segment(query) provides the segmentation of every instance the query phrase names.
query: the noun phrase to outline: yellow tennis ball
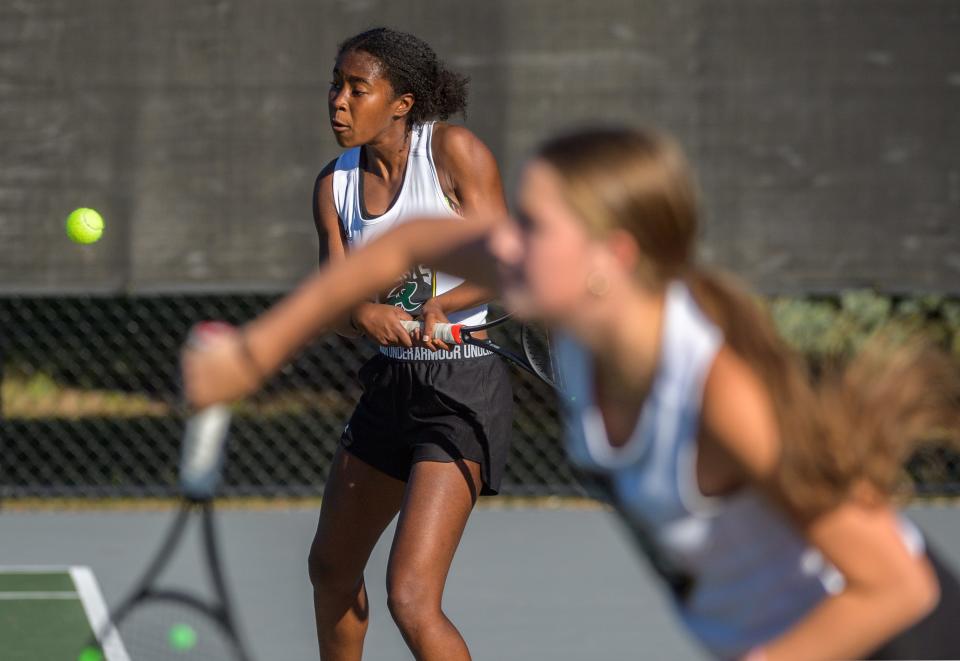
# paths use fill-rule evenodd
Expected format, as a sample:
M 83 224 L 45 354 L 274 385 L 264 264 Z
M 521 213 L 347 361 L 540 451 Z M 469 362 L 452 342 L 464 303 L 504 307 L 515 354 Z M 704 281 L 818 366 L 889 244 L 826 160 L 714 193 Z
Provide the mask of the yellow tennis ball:
M 88 244 L 96 242 L 101 238 L 104 226 L 104 222 L 102 216 L 95 210 L 88 208 L 78 208 L 71 213 L 67 218 L 66 223 L 66 231 L 69 238 L 75 242 L 83 244 Z

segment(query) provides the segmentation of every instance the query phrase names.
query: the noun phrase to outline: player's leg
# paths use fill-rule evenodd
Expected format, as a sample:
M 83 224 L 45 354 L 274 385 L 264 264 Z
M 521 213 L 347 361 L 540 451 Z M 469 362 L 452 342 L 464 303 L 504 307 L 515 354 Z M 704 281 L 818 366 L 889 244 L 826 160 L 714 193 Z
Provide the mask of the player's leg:
M 459 632 L 442 611 L 441 601 L 445 583 L 451 563 L 471 511 L 482 486 L 479 464 L 461 459 L 454 462 L 421 461 L 415 464 L 410 475 L 389 560 L 387 578 L 388 604 L 392 615 L 408 645 L 418 660 L 456 661 L 470 658 L 467 647 Z
M 314 604 L 320 656 L 323 661 L 359 661 L 368 622 L 368 604 L 363 577 L 364 568 L 379 537 L 398 511 L 404 496 L 404 483 L 372 467 L 341 447 L 337 451 L 324 493 L 318 525 L 309 556 L 309 572 L 314 591 Z

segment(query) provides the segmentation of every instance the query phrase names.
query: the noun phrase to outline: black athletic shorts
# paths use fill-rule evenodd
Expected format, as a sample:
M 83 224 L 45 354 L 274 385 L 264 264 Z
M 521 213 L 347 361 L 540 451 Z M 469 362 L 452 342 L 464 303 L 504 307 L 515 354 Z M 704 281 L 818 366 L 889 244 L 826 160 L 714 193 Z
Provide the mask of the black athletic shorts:
M 930 546 L 927 539 L 927 554 L 938 579 L 940 591 L 940 599 L 935 609 L 922 620 L 898 635 L 868 657 L 870 659 L 960 659 L 960 584 L 954 571 L 943 562 Z
M 378 354 L 360 368 L 358 375 L 364 392 L 341 437 L 341 446 L 364 462 L 393 477 L 406 481 L 414 463 L 421 461 L 453 462 L 462 459 L 480 463 L 484 495 L 495 494 L 499 489 L 511 440 L 513 399 L 508 369 L 500 358 L 492 354 L 469 358 L 433 360 L 405 360 Z

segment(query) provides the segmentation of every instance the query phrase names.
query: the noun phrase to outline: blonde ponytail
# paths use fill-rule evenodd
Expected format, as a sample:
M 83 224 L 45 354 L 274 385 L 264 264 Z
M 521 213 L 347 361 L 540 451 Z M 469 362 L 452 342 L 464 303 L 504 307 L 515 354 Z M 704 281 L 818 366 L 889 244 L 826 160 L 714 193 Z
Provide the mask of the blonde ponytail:
M 806 363 L 781 339 L 765 309 L 728 275 L 696 269 L 685 278 L 699 306 L 724 333 L 727 344 L 756 371 L 771 393 L 781 431 L 782 445 L 777 488 L 796 512 L 813 515 L 851 497 L 881 499 L 893 494 L 903 482 L 903 466 L 920 444 L 931 440 L 956 442 L 960 436 L 960 374 L 951 358 L 921 336 L 899 337 L 891 330 L 877 332 L 847 364 L 825 368 L 815 381 Z

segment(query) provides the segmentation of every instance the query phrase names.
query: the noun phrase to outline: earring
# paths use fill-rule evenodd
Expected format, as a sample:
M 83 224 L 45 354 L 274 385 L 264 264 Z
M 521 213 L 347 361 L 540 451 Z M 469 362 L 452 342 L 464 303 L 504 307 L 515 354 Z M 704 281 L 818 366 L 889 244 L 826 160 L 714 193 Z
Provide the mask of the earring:
M 586 281 L 586 287 L 588 292 L 595 297 L 603 297 L 609 292 L 609 282 L 607 278 L 601 274 L 595 271 L 588 274 Z

